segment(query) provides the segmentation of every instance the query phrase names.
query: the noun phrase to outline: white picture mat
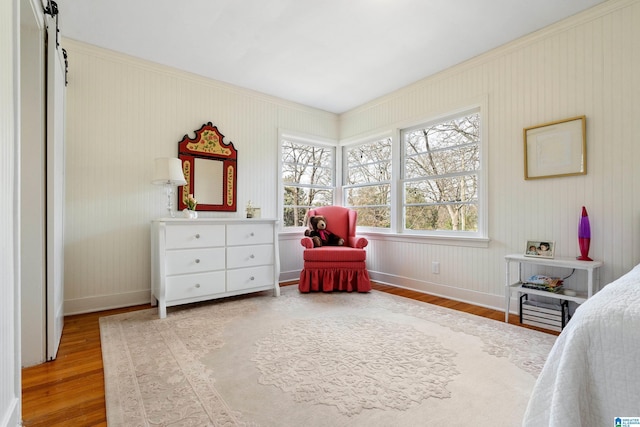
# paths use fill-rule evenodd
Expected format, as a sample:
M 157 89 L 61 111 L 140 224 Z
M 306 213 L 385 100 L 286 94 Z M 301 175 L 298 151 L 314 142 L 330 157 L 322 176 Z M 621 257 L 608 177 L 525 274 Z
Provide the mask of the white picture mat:
M 526 129 L 526 139 L 527 171 L 526 178 L 579 174 L 585 173 L 585 166 L 583 124 L 583 119 L 579 118 L 573 120 L 530 129 Z

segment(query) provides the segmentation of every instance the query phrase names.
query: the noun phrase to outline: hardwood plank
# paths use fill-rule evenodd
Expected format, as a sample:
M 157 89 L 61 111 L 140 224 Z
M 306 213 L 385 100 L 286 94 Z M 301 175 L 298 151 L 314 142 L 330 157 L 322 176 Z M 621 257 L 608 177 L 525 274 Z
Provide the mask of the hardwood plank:
M 104 374 L 100 341 L 99 318 L 105 316 L 150 308 L 149 304 L 132 307 L 65 317 L 65 324 L 57 359 L 56 360 L 22 370 L 22 401 L 24 426 L 43 427 L 77 427 L 106 426 L 106 411 L 104 391 Z M 388 285 L 373 283 L 373 289 L 431 304 L 437 305 L 500 321 L 504 321 L 504 312 L 490 309 Z M 510 323 L 556 335 L 559 333 L 519 324 L 518 316 L 510 314 Z M 288 282 L 282 286 L 297 285 L 297 282 Z
M 99 326 L 99 317 L 150 308 L 149 304 L 132 307 L 66 317 L 61 342 L 56 360 L 22 370 L 22 402 L 23 422 L 25 426 L 43 427 L 66 426 L 106 426 L 106 411 L 104 391 L 104 377 Z

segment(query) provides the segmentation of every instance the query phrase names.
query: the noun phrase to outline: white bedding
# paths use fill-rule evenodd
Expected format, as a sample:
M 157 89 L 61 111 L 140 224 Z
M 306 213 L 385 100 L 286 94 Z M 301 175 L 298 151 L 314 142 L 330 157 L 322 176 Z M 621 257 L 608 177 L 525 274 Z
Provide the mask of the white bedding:
M 558 338 L 535 385 L 525 415 L 523 425 L 528 427 L 581 426 L 587 427 L 614 426 L 615 417 L 640 417 L 640 264 L 627 274 L 606 286 L 578 308 L 573 317 Z

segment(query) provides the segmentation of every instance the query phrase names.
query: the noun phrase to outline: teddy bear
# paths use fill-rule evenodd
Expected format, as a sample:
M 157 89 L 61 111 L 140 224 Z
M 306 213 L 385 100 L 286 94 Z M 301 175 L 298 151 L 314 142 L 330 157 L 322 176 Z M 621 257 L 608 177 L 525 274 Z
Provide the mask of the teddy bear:
M 327 222 L 324 216 L 313 216 L 309 218 L 309 223 L 312 229 L 305 230 L 305 236 L 311 237 L 314 243 L 314 247 L 329 246 L 340 246 L 344 245 L 344 239 L 334 234 L 327 229 Z

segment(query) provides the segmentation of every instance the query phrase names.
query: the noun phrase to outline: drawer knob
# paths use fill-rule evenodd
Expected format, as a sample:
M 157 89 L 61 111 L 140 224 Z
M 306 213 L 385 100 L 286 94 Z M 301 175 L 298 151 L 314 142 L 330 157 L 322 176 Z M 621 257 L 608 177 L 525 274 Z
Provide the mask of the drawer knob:
M 250 279 L 251 281 L 255 280 L 254 276 L 251 276 Z
M 255 257 L 252 253 L 250 256 L 251 259 L 254 259 Z
M 253 237 L 254 235 L 253 231 L 252 233 L 251 231 L 250 236 Z
M 201 238 L 200 237 L 200 234 L 196 234 L 195 237 L 197 239 Z
M 195 287 L 196 288 L 200 288 L 200 284 L 196 284 Z
M 195 263 L 197 264 L 200 263 L 200 259 L 195 259 Z

